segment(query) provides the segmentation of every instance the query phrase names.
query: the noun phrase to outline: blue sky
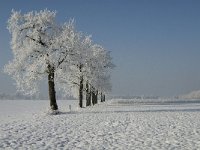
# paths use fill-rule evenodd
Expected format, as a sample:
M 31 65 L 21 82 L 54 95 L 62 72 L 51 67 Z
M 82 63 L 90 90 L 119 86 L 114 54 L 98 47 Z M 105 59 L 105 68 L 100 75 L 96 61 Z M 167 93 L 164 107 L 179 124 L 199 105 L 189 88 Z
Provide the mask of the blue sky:
M 1 71 L 0 76 L 0 92 L 7 92 L 5 93 L 15 92 L 15 86 L 13 86 L 14 81 L 2 72 L 3 67 L 8 61 L 12 59 L 12 55 L 9 44 L 10 38 L 9 32 L 6 28 L 8 19 L 12 9 L 19 10 L 23 13 L 34 10 L 39 10 L 47 8 L 51 10 L 57 10 L 57 18 L 59 22 L 63 22 L 71 18 L 75 19 L 77 29 L 93 36 L 93 40 L 97 43 L 101 44 L 111 52 L 113 60 L 117 67 L 113 70 L 112 79 L 113 89 L 112 94 L 119 95 L 148 95 L 173 96 L 187 93 L 191 91 L 200 89 L 200 5 L 200 1 L 196 0 L 108 0 L 61 0 L 57 1 L 49 0 L 19 0 L 15 1 L 7 0 L 0 5 L 0 67 Z

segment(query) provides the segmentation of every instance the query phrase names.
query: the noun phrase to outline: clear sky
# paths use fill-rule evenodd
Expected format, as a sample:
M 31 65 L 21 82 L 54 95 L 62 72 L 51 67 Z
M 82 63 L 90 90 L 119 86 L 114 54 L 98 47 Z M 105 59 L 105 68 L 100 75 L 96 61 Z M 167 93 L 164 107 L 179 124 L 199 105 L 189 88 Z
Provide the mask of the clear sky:
M 10 93 L 15 91 L 14 81 L 2 72 L 3 67 L 8 61 L 12 59 L 12 55 L 9 44 L 10 38 L 9 32 L 6 28 L 8 19 L 12 9 L 19 10 L 23 13 L 34 10 L 39 10 L 47 8 L 51 10 L 56 10 L 58 21 L 63 22 L 71 18 L 75 19 L 77 29 L 93 36 L 94 41 L 102 45 L 111 52 L 113 60 L 117 67 L 113 70 L 112 79 L 113 89 L 112 94 L 119 95 L 148 95 L 173 96 L 187 93 L 191 91 L 200 89 L 200 0 L 56 0 L 5 0 L 0 6 L 0 92 Z

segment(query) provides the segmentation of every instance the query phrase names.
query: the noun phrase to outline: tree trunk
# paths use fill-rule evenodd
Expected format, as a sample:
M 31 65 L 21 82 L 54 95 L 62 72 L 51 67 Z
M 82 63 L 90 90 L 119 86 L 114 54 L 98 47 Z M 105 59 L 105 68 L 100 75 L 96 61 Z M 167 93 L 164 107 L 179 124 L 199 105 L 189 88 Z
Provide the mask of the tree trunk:
M 103 102 L 105 102 L 105 93 L 103 96 Z
M 95 89 L 93 87 L 91 92 L 92 96 L 92 104 L 95 105 Z
M 93 105 L 92 104 L 92 93 L 90 88 L 89 93 L 89 99 L 88 97 L 89 101 L 89 106 Z
M 80 85 L 79 90 L 79 105 L 82 109 L 83 107 L 83 76 L 81 76 L 80 80 L 80 84 L 79 87 Z
M 95 95 L 95 104 L 99 103 L 98 102 L 98 90 L 96 90 Z
M 102 91 L 100 97 L 101 95 L 101 102 L 103 102 L 103 96 Z
M 87 81 L 86 86 L 86 106 L 91 106 L 91 94 L 88 83 Z
M 48 75 L 48 82 L 49 92 L 50 106 L 52 110 L 58 110 L 58 108 L 56 100 L 56 94 L 54 80 L 54 71 L 51 71 Z

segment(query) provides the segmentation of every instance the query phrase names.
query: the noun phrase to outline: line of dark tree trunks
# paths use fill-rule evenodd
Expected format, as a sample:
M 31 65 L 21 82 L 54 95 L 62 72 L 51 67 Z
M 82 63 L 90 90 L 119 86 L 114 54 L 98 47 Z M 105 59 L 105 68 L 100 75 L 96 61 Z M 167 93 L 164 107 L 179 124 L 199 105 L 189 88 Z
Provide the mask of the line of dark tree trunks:
M 84 90 L 83 78 L 81 78 L 79 88 L 79 105 L 82 109 L 83 107 L 83 102 L 84 94 L 85 92 L 86 102 L 86 107 L 89 106 L 90 106 L 94 105 L 98 103 L 98 98 L 99 100 L 98 96 L 99 98 L 100 96 L 100 102 L 105 102 L 105 93 L 104 95 L 101 91 L 101 93 L 87 82 L 86 83 L 85 88 Z

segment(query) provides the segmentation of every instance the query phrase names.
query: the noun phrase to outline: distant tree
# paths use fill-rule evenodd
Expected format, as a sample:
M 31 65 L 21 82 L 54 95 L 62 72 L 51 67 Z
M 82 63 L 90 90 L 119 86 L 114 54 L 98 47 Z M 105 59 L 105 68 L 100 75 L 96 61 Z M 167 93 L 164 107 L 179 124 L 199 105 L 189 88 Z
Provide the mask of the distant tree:
M 73 47 L 69 47 L 74 44 L 73 43 L 74 38 L 72 34 L 74 29 L 73 24 L 69 23 L 62 26 L 59 25 L 55 22 L 56 12 L 47 10 L 43 10 L 38 12 L 30 12 L 24 15 L 16 11 L 12 11 L 12 14 L 8 21 L 8 28 L 11 34 L 11 46 L 13 54 L 13 60 L 11 61 L 5 66 L 4 71 L 13 77 L 14 80 L 16 81 L 17 89 L 25 94 L 31 95 L 38 92 L 38 84 L 43 78 L 48 77 L 48 84 L 50 104 L 51 110 L 57 110 L 58 108 L 56 100 L 55 82 L 58 82 L 58 77 L 60 76 L 60 72 L 63 68 L 63 64 L 67 61 L 68 57 L 71 52 Z M 65 41 L 67 38 L 68 47 L 62 47 L 63 38 Z M 62 33 L 65 32 L 65 39 Z
M 100 95 L 102 100 L 100 101 L 104 101 L 103 98 L 103 96 L 105 100 L 105 93 L 109 92 L 111 91 L 111 87 L 110 76 L 111 70 L 116 66 L 112 63 L 112 59 L 109 52 L 99 45 L 94 45 L 93 48 L 93 55 L 92 59 L 90 63 L 90 68 L 92 68 L 88 78 L 90 78 L 90 82 L 92 86 L 92 91 L 91 89 L 92 95 L 92 103 L 95 104 L 97 103 L 98 98 L 98 94 Z

